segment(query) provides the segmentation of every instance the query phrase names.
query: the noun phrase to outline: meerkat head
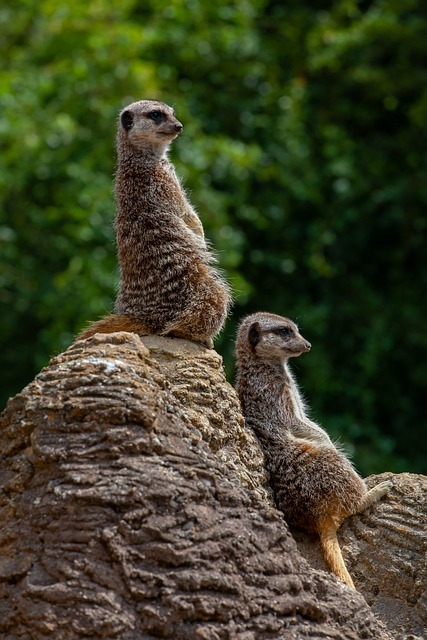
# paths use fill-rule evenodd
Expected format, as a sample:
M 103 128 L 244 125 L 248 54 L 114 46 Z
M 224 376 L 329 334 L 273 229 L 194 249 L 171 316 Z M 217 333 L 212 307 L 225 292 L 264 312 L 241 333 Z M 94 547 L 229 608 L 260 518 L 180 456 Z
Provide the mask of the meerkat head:
M 237 353 L 242 349 L 248 350 L 255 358 L 266 361 L 278 361 L 282 362 L 292 357 L 296 357 L 311 349 L 311 345 L 299 332 L 297 325 L 287 318 L 268 313 L 260 312 L 247 317 L 242 322 L 239 329 L 237 339 Z
M 134 148 L 143 150 L 148 148 L 152 149 L 160 155 L 164 154 L 168 146 L 183 130 L 183 125 L 176 119 L 174 110 L 169 106 L 162 102 L 149 100 L 144 100 L 130 104 L 120 113 L 119 120 L 119 139 L 124 140 Z

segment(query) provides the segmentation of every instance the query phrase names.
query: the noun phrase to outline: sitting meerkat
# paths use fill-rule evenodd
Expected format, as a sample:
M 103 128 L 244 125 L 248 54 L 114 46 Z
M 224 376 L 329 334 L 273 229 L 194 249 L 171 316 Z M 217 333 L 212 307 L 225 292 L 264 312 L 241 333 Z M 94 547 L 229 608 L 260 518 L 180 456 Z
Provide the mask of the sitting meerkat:
M 85 339 L 97 333 L 109 333 L 117 331 L 129 331 L 144 335 L 150 334 L 169 335 L 202 342 L 212 348 L 213 339 L 224 325 L 231 299 L 228 285 L 214 265 L 215 259 L 206 243 L 202 225 L 198 215 L 188 200 L 167 154 L 168 146 L 183 131 L 183 125 L 177 120 L 174 110 L 163 102 L 144 100 L 128 105 L 119 115 L 117 142 L 118 163 L 115 182 L 117 214 L 115 223 L 120 271 L 120 281 L 114 314 L 95 322 L 79 335 L 77 339 Z
M 387 493 L 392 485 L 390 481 L 383 482 L 369 490 L 342 451 L 337 448 L 323 429 L 307 417 L 303 401 L 289 366 L 288 360 L 310 350 L 311 345 L 299 332 L 297 326 L 289 319 L 273 314 L 261 312 L 246 317 L 240 324 L 236 342 L 237 374 L 236 386 L 246 424 L 254 430 L 263 448 L 276 503 L 288 523 L 318 534 L 324 556 L 333 573 L 354 589 L 352 579 L 344 563 L 337 537 L 337 531 L 345 518 L 367 509 Z

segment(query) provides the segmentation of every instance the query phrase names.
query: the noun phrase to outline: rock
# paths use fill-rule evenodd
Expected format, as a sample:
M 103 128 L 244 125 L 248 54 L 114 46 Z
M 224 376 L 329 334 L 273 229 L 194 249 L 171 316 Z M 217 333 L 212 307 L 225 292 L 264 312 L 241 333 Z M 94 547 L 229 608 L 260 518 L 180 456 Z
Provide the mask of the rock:
M 158 362 L 167 381 L 168 388 L 177 401 L 178 415 L 182 415 L 190 420 L 194 433 L 199 433 L 219 459 L 229 468 L 236 472 L 242 484 L 250 488 L 263 500 L 274 506 L 272 493 L 265 468 L 263 455 L 258 442 L 253 432 L 245 428 L 236 391 L 226 381 L 221 355 L 200 344 L 184 340 L 154 336 L 145 336 L 140 339 L 149 350 L 152 358 Z
M 363 595 L 377 617 L 383 621 L 395 640 L 421 640 L 427 636 L 427 477 L 408 473 L 396 475 L 385 473 L 380 475 L 368 477 L 366 481 L 369 489 L 384 480 L 392 479 L 394 486 L 388 495 L 366 512 L 352 517 L 345 521 L 338 534 L 345 561 L 359 592 Z M 293 529 L 292 532 L 302 554 L 313 568 L 328 570 L 317 540 L 302 531 Z
M 393 633 L 393 637 L 404 640 L 415 637 L 426 638 L 427 632 L 427 477 L 406 473 L 395 476 L 389 473 L 367 478 L 367 483 L 370 488 L 384 480 L 390 479 L 395 483 L 392 492 L 378 506 L 359 516 L 352 518 L 343 526 L 340 537 L 344 548 L 348 567 L 354 577 L 358 589 L 364 596 L 374 612 L 382 619 Z
M 0 636 L 8 640 L 37 640 L 48 637 L 64 640 L 107 638 L 125 640 L 148 640 L 152 638 L 253 640 L 321 638 L 386 640 L 390 638 L 359 594 L 346 588 L 330 574 L 311 569 L 299 553 L 281 514 L 268 503 L 262 471 L 248 488 L 247 484 L 260 451 L 240 455 L 238 447 L 257 447 L 255 439 L 243 432 L 234 393 L 222 375 L 217 355 L 185 341 L 152 338 L 144 340 L 152 354 L 136 335 L 121 333 L 81 340 L 57 357 L 24 390 L 8 403 L 0 421 L 0 521 Z

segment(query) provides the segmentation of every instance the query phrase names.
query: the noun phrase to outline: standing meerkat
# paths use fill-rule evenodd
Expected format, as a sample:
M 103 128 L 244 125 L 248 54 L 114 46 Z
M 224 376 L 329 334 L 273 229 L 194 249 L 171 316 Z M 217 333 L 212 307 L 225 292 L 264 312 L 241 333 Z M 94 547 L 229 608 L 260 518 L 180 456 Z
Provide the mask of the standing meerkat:
M 176 118 L 173 109 L 162 102 L 143 100 L 127 106 L 119 115 L 117 142 L 118 163 L 115 184 L 117 214 L 115 223 L 120 271 L 120 281 L 114 315 L 110 315 L 91 325 L 79 335 L 80 340 L 100 332 L 129 331 L 144 335 L 149 334 L 170 335 L 206 343 L 209 347 L 213 346 L 213 338 L 221 329 L 226 318 L 230 302 L 229 287 L 213 264 L 215 260 L 206 243 L 200 219 L 188 200 L 171 163 L 166 156 L 169 144 L 182 132 L 183 126 Z
M 336 532 L 346 517 L 364 511 L 386 494 L 392 485 L 389 481 L 383 482 L 368 491 L 365 483 L 342 452 L 334 445 L 325 431 L 307 417 L 304 405 L 297 386 L 289 367 L 288 360 L 310 350 L 311 346 L 300 334 L 296 325 L 289 319 L 274 314 L 259 312 L 245 318 L 240 325 L 236 339 L 237 379 L 236 387 L 247 426 L 253 428 L 263 448 L 277 506 L 283 513 L 288 523 L 318 534 L 325 559 L 333 572 L 350 587 L 355 588 L 352 579 L 344 563 Z

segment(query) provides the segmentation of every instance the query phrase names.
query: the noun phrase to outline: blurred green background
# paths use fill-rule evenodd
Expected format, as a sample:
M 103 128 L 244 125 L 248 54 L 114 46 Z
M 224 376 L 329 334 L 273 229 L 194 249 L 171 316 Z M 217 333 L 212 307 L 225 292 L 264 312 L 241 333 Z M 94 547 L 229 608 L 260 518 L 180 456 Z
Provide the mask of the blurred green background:
M 203 0 L 73 0 L 3 0 L 0 7 L 0 203 L 0 405 L 33 378 L 53 355 L 66 348 L 86 322 L 111 311 L 118 279 L 113 230 L 114 209 L 113 186 L 116 115 L 125 104 L 140 98 L 159 98 L 173 105 L 186 130 L 173 146 L 171 155 L 234 288 L 237 303 L 216 348 L 224 357 L 229 378 L 233 380 L 233 342 L 238 320 L 246 313 L 262 309 L 290 316 L 313 345 L 312 352 L 294 362 L 296 374 L 312 408 L 312 415 L 353 451 L 355 464 L 363 474 L 387 470 L 425 472 L 427 451 L 426 425 L 427 339 L 426 323 L 427 87 L 427 4 L 422 0 L 331 1 Z

